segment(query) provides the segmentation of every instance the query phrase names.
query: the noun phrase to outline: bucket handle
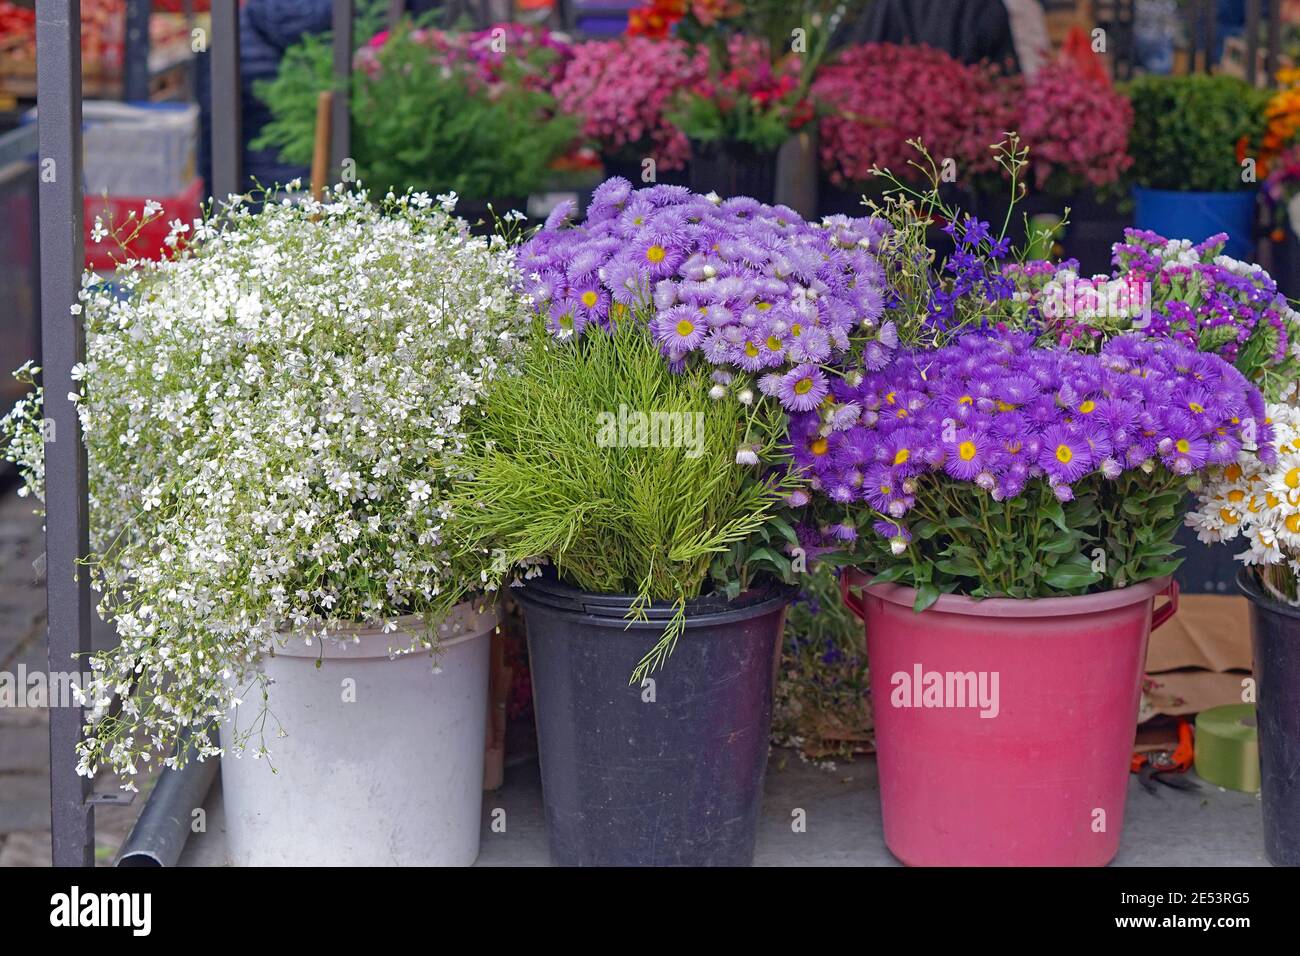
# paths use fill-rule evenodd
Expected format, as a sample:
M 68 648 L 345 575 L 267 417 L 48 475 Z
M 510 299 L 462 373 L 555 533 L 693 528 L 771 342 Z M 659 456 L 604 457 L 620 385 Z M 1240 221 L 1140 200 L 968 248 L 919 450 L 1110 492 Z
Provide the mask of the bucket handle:
M 1175 615 L 1178 609 L 1179 601 L 1179 587 L 1176 580 L 1171 579 L 1168 585 L 1155 596 L 1163 595 L 1169 599 L 1165 604 L 1158 608 L 1153 609 L 1151 625 L 1151 631 L 1155 631 Z
M 866 608 L 864 599 L 852 591 L 849 580 L 850 569 L 845 568 L 840 575 L 840 590 L 843 603 L 858 619 L 866 621 Z

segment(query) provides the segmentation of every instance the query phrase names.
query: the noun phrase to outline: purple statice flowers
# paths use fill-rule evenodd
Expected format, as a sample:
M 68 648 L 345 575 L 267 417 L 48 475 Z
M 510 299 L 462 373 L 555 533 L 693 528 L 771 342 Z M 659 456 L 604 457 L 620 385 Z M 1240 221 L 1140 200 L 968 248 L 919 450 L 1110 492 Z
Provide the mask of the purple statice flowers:
M 835 216 L 813 225 L 785 206 L 769 206 L 747 197 L 722 199 L 663 184 L 636 191 L 627 180 L 615 177 L 595 189 L 585 222 L 570 226 L 571 204 L 558 208 L 518 254 L 525 287 L 554 333 L 578 335 L 593 327 L 607 330 L 625 316 L 644 318 L 667 359 L 678 366 L 696 353 L 728 375 L 737 370 L 757 375 L 759 389 L 793 412 L 810 412 L 826 400 L 833 382 L 825 367 L 846 364 L 881 370 L 898 346 L 896 330 L 883 317 L 885 308 L 884 271 L 874 255 L 889 227 L 881 219 Z
M 1000 501 L 1020 495 L 1031 482 L 1045 481 L 1062 501 L 1072 500 L 1079 482 L 1111 480 L 1133 470 L 1189 475 L 1210 465 L 1232 464 L 1245 444 L 1268 454 L 1271 431 L 1260 392 L 1226 361 L 1171 339 L 1129 334 L 1111 338 L 1095 353 L 1034 346 L 1035 335 L 1023 332 L 969 333 L 937 350 L 900 350 L 888 368 L 866 375 L 855 385 L 841 379 L 832 383 L 827 407 L 857 406 L 856 420 L 846 428 L 836 428 L 826 409 L 791 415 L 791 441 L 795 460 L 822 493 L 843 505 L 867 504 L 875 514 L 875 532 L 896 541 L 909 540 L 905 521 L 922 495 L 932 494 L 936 477 L 976 485 Z
M 1217 353 L 1262 387 L 1267 398 L 1276 398 L 1300 368 L 1300 320 L 1267 272 L 1260 267 L 1221 255 L 1226 236 L 1219 234 L 1196 245 L 1187 240 L 1168 240 L 1152 232 L 1129 229 L 1113 251 L 1113 273 L 1089 278 L 1077 275 L 1077 263 L 1030 263 L 1010 266 L 1005 270 L 1027 303 L 1031 327 L 1063 347 L 1092 348 L 1115 330 L 1137 329 L 1153 336 L 1170 337 L 1202 351 Z

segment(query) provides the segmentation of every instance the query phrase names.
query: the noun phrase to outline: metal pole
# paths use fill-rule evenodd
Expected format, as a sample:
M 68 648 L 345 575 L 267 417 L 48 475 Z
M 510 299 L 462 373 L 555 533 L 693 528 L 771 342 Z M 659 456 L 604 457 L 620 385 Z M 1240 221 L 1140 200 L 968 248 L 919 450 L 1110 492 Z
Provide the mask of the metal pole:
M 77 297 L 84 258 L 82 188 L 80 0 L 37 0 L 38 137 L 40 162 L 39 217 L 43 373 L 45 426 L 47 599 L 48 607 L 48 664 L 51 674 L 85 670 L 85 661 L 73 658 L 91 652 L 89 577 L 78 573 L 78 560 L 88 553 L 86 458 L 75 406 L 67 397 L 75 388 L 71 369 L 84 358 L 84 328 L 71 311 Z M 50 759 L 52 860 L 55 866 L 94 866 L 94 821 L 90 780 L 75 773 L 75 748 L 82 733 L 83 709 L 50 703 Z
M 1255 85 L 1257 78 L 1260 18 L 1260 0 L 1247 0 L 1245 28 L 1246 50 L 1245 78 L 1248 83 Z
M 1208 67 L 1206 72 L 1211 73 L 1215 72 L 1213 61 L 1216 48 L 1216 15 L 1212 0 L 1203 0 L 1202 6 L 1203 10 L 1202 14 L 1205 24 L 1205 29 Z
M 213 177 L 211 191 L 214 198 L 224 200 L 228 195 L 243 193 L 241 118 L 241 91 L 239 52 L 239 17 L 238 0 L 213 0 L 211 7 L 211 100 L 212 104 L 211 149 Z
M 1266 54 L 1267 86 L 1276 86 L 1276 78 L 1280 48 L 1281 12 L 1281 0 L 1270 0 L 1267 29 L 1267 49 Z
M 333 0 L 332 15 L 332 29 L 334 81 L 332 106 L 330 157 L 330 172 L 336 183 L 344 179 L 343 162 L 349 157 L 351 150 L 350 97 L 351 89 L 351 71 L 353 51 L 353 0 Z
M 150 49 L 149 22 L 151 10 L 150 0 L 127 0 L 125 10 L 125 35 L 123 69 L 123 99 L 127 101 L 147 101 L 150 97 L 150 78 L 149 55 Z

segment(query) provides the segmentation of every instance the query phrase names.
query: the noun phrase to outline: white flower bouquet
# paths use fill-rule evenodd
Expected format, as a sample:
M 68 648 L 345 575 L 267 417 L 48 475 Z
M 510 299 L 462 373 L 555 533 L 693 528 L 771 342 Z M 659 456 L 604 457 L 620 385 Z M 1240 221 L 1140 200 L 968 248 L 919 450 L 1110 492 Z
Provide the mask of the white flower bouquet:
M 102 765 L 127 776 L 193 730 L 200 755 L 220 752 L 203 730 L 258 686 L 257 662 L 288 636 L 310 643 L 363 622 L 397 633 L 396 617 L 445 611 L 475 587 L 474 569 L 444 543 L 447 502 L 465 427 L 489 381 L 512 366 L 516 335 L 527 326 L 526 304 L 514 290 L 513 252 L 504 240 L 475 238 L 449 213 L 455 197 L 389 196 L 380 201 L 340 190 L 319 202 L 295 196 L 256 212 L 239 202 L 189 227 L 175 223 L 171 243 L 181 250 L 169 261 L 125 263 L 110 284 L 87 275 L 80 297 L 88 339 L 77 398 L 89 465 L 94 585 L 101 595 L 99 613 L 117 626 L 121 646 L 94 655 L 92 684 L 83 690 L 91 710 L 78 771 L 89 775 Z M 43 489 L 39 389 L 0 422 L 0 440 L 37 497 Z M 264 719 L 252 721 L 250 734 L 265 733 Z M 114 694 L 123 699 L 119 712 L 107 712 Z
M 1195 529 L 1201 541 L 1208 543 L 1232 541 L 1240 537 L 1249 547 L 1236 557 L 1251 570 L 1262 589 L 1277 600 L 1300 606 L 1300 408 L 1289 404 L 1269 404 L 1267 416 L 1273 430 L 1276 461 L 1267 465 L 1256 455 L 1243 451 L 1238 462 L 1210 471 L 1199 495 L 1198 507 L 1188 517 L 1188 524 Z

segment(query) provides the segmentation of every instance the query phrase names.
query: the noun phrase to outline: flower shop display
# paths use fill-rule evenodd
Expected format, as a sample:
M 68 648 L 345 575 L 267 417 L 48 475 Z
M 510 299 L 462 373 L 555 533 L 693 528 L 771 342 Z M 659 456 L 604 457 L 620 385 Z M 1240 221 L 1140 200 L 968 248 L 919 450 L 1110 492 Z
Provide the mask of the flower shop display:
M 751 860 L 768 746 L 775 665 L 795 560 L 783 551 L 801 540 L 784 514 L 807 497 L 781 449 L 786 408 L 814 408 L 827 394 L 819 362 L 881 335 L 878 323 L 861 319 L 882 312 L 881 271 L 871 253 L 878 226 L 863 220 L 810 226 L 790 211 L 742 197 L 724 200 L 665 185 L 635 191 L 625 179 L 611 179 L 594 192 L 585 222 L 570 225 L 571 207 L 560 208 L 518 254 L 525 289 L 538 310 L 538 327 L 518 378 L 500 381 L 485 401 L 480 438 L 466 449 L 467 478 L 457 512 L 466 548 L 490 554 L 489 581 L 526 569 L 517 595 L 527 620 L 544 799 L 553 860 L 568 864 L 746 864 Z
M 116 626 L 122 643 L 91 658 L 94 680 L 82 690 L 90 709 L 78 770 L 86 776 L 106 768 L 131 780 L 190 732 L 201 759 L 221 756 L 230 857 L 240 864 L 470 864 L 478 851 L 492 605 L 472 599 L 477 565 L 450 547 L 445 530 L 456 463 L 480 400 L 492 380 L 512 368 L 516 334 L 527 328 L 507 245 L 468 236 L 467 227 L 422 195 L 380 199 L 339 188 L 323 201 L 270 202 L 257 214 L 241 199 L 191 226 L 173 223 L 176 258 L 123 265 L 111 286 L 88 274 L 78 306 L 88 333 L 78 401 L 89 466 L 93 574 L 101 615 Z M 37 496 L 43 485 L 39 390 L 3 421 L 8 450 Z M 220 721 L 220 745 L 208 727 Z M 183 747 L 166 764 L 186 759 Z
M 826 58 L 831 37 L 841 18 L 857 5 L 829 0 L 690 0 L 665 17 L 679 37 L 707 56 L 707 75 L 678 93 L 676 107 L 668 117 L 691 140 L 693 156 L 691 186 L 696 192 L 718 191 L 723 196 L 747 195 L 767 203 L 775 200 L 776 151 L 816 117 L 810 92 L 814 76 Z
M 491 200 L 498 215 L 514 208 L 522 211 L 528 195 L 544 187 L 551 166 L 570 151 L 578 137 L 578 120 L 559 111 L 550 89 L 560 74 L 568 50 L 545 32 L 505 24 L 480 33 L 454 34 L 412 28 L 407 24 L 380 36 L 357 52 L 351 92 L 352 155 L 358 180 L 382 190 L 422 190 L 437 194 L 454 192 L 462 198 L 460 211 L 472 220 Z M 274 115 L 255 144 L 255 148 L 278 148 L 285 162 L 309 165 L 313 152 L 317 95 L 331 86 L 332 75 L 330 38 L 309 35 L 287 51 L 276 79 L 257 88 Z
M 995 69 L 988 65 L 966 65 L 941 51 L 922 45 L 873 43 L 845 48 L 819 70 L 812 87 L 812 96 L 823 107 L 818 123 L 820 158 L 831 185 L 856 193 L 873 190 L 873 168 L 887 169 L 908 183 L 922 183 L 925 174 L 912 165 L 921 158 L 909 141 L 920 140 L 938 161 L 953 160 L 960 182 L 997 173 L 997 161 L 992 149 L 1014 125 L 1013 103 Z
M 1236 259 L 1249 259 L 1253 249 L 1257 181 L 1265 174 L 1256 167 L 1252 172 L 1248 159 L 1259 161 L 1266 127 L 1265 108 L 1270 94 L 1238 79 L 1224 75 L 1142 76 L 1125 85 L 1124 91 L 1133 104 L 1134 124 L 1131 135 L 1136 227 L 1165 235 L 1187 236 L 1197 240 L 1222 232 L 1229 236 L 1226 252 Z
M 866 621 L 886 843 L 899 859 L 915 865 L 1102 865 L 1118 848 L 1147 637 L 1176 607 L 1174 531 L 1182 524 L 1184 496 L 1205 467 L 1235 461 L 1243 449 L 1268 461 L 1270 432 L 1256 368 L 1238 369 L 1216 351 L 1231 351 L 1217 335 L 1191 342 L 1171 329 L 1135 327 L 1103 310 L 1074 315 L 1083 332 L 1064 336 L 1047 301 L 1026 295 L 1018 284 L 1034 264 L 1006 263 L 1007 237 L 941 206 L 934 179 L 922 199 L 885 206 L 897 233 L 921 237 L 915 220 L 931 218 L 922 200 L 942 209 L 958 251 L 928 277 L 911 264 L 928 261 L 916 241 L 884 246 L 883 264 L 893 280 L 890 313 L 908 333 L 889 363 L 851 362 L 829 383 L 830 409 L 851 404 L 859 413 L 844 427 L 822 408 L 791 415 L 792 453 L 818 493 L 819 518 L 825 526 L 859 528 L 857 566 L 844 577 L 846 600 Z M 1071 727 L 1072 748 L 1058 746 L 1062 726 Z M 1172 243 L 1165 255 L 1190 251 L 1190 244 Z M 1172 600 L 1157 611 L 1154 600 L 1163 593 Z M 1263 365 L 1274 356 L 1248 353 Z M 919 331 L 910 317 L 928 316 Z
M 1200 492 L 1197 509 L 1188 516 L 1188 523 L 1205 543 L 1240 541 L 1249 547 L 1236 556 L 1242 565 L 1237 584 L 1250 603 L 1256 695 L 1265 850 L 1271 862 L 1281 866 L 1300 866 L 1300 585 L 1300 416 L 1300 411 L 1293 403 L 1269 405 L 1276 459 L 1267 464 L 1248 454 L 1213 471 Z
M 683 174 L 690 156 L 690 145 L 685 135 L 665 117 L 679 91 L 700 80 L 706 73 L 706 60 L 675 38 L 652 40 L 639 35 L 607 41 L 592 41 L 574 45 L 562 79 L 552 88 L 559 108 L 565 114 L 582 117 L 584 135 L 599 144 L 607 175 L 619 175 L 634 182 L 644 182 L 644 160 L 654 160 L 654 181 L 671 182 L 674 174 Z
M 1066 254 L 1093 270 L 1104 268 L 1109 259 L 1110 245 L 1129 220 L 1117 207 L 1121 196 L 1120 184 L 1133 161 L 1129 154 L 1129 135 L 1134 118 L 1128 97 L 1115 90 L 1102 72 L 1100 80 L 1072 60 L 1064 59 L 1046 65 L 1029 81 L 1013 81 L 1017 89 L 1014 126 L 1028 152 L 1028 193 L 1024 206 L 1031 219 L 1029 233 L 1038 233 L 1042 228 L 1065 247 Z M 1027 258 L 1048 258 L 1045 249 L 1026 249 Z

